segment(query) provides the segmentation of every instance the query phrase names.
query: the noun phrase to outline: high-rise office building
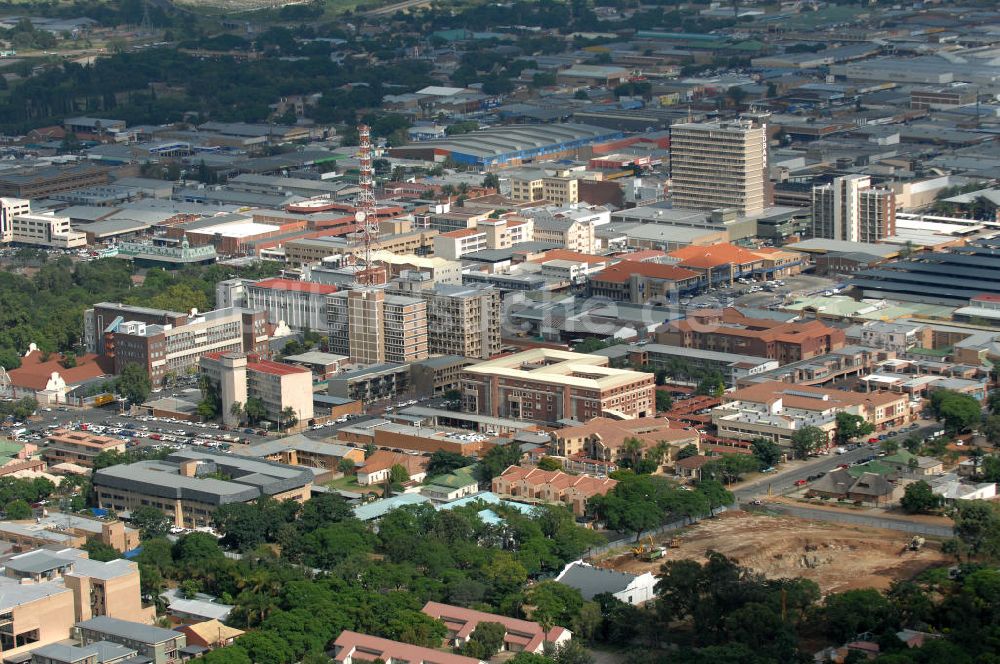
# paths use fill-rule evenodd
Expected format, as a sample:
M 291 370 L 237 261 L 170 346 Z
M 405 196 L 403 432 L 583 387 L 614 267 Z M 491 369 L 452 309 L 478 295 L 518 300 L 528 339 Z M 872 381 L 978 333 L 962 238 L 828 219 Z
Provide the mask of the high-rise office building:
M 767 196 L 767 141 L 766 126 L 755 119 L 744 118 L 736 120 L 675 124 L 671 128 L 671 194 L 674 207 L 683 208 L 708 209 L 732 208 L 745 215 L 759 212 L 765 207 Z
M 330 352 L 349 356 L 352 362 L 375 364 L 386 362 L 413 362 L 428 357 L 427 322 L 427 304 L 422 298 L 388 294 L 380 288 L 360 288 L 331 294 L 327 300 L 327 316 L 329 335 Z
M 833 183 L 812 187 L 812 202 L 813 220 L 812 233 L 814 237 L 866 243 L 878 242 L 895 233 L 895 194 L 889 189 L 873 187 L 869 177 L 864 175 L 850 175 L 834 178 Z
M 499 290 L 487 285 L 474 285 L 460 286 L 439 284 L 435 288 L 421 291 L 418 295 L 427 302 L 428 330 L 428 348 L 431 353 L 481 359 L 488 359 L 501 351 L 501 300 Z

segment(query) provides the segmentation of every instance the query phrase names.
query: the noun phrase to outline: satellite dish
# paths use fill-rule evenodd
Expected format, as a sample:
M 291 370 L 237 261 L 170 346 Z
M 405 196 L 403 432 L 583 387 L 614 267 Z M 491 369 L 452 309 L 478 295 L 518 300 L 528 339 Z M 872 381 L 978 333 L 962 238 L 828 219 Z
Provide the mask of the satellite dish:
M 366 213 L 363 211 L 357 211 L 355 214 L 355 218 L 356 222 L 361 223 L 365 221 L 366 217 Z

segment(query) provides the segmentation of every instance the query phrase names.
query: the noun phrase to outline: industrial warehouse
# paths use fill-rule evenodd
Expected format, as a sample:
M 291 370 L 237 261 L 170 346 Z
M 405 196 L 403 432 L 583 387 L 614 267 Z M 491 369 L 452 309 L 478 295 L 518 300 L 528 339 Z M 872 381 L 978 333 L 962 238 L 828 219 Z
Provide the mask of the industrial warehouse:
M 468 164 L 490 167 L 514 166 L 540 159 L 575 158 L 579 150 L 624 138 L 623 132 L 582 124 L 571 123 L 552 125 L 515 125 L 478 131 L 463 135 L 428 141 L 392 149 L 392 156 L 397 157 L 439 161 L 451 160 L 459 164 Z

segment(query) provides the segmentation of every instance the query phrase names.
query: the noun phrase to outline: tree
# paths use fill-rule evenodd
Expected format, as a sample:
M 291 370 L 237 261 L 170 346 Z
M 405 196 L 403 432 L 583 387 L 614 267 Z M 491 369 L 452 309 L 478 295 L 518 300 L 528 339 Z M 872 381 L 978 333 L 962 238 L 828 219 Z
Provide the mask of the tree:
M 995 415 L 1000 415 L 1000 389 L 997 389 L 990 392 L 987 398 L 987 408 L 990 414 Z
M 1000 415 L 996 414 L 990 414 L 984 418 L 980 427 L 980 431 L 990 444 L 995 447 L 1000 446 Z
M 734 495 L 729 491 L 718 481 L 709 479 L 702 479 L 698 483 L 696 488 L 697 492 L 703 495 L 707 498 L 710 510 L 714 513 L 714 510 L 720 507 L 732 505 L 735 500 Z
M 389 482 L 392 484 L 400 484 L 409 481 L 410 477 L 406 467 L 400 464 L 395 464 L 390 468 L 389 477 Z
M 519 446 L 515 444 L 499 445 L 492 448 L 485 454 L 475 470 L 477 478 L 481 482 L 488 483 L 494 477 L 503 473 L 509 466 L 517 464 L 521 458 L 521 452 Z
M 825 599 L 822 616 L 828 635 L 839 643 L 853 639 L 859 634 L 866 631 L 879 633 L 893 624 L 893 606 L 881 593 L 873 589 L 864 589 L 832 594 Z
M 887 439 L 882 442 L 881 445 L 882 450 L 886 452 L 886 454 L 891 455 L 898 451 L 899 447 L 900 447 L 899 442 L 895 439 Z
M 695 391 L 696 394 L 716 397 L 720 397 L 725 391 L 725 382 L 723 376 L 718 371 L 713 371 L 700 380 Z
M 757 458 L 752 455 L 740 454 L 725 454 L 705 464 L 702 468 L 702 478 L 710 479 L 721 478 L 727 485 L 740 480 L 743 474 L 759 470 L 760 464 Z
M 544 456 L 538 461 L 537 466 L 540 470 L 553 471 L 562 470 L 562 464 L 558 459 L 548 456 Z
M 672 399 L 669 393 L 664 390 L 656 390 L 655 394 L 656 406 L 657 412 L 664 412 L 669 411 L 672 407 Z
M 965 552 L 970 561 L 974 558 L 981 557 L 988 559 L 994 559 L 1000 556 L 1000 517 L 995 506 L 987 501 L 957 501 L 954 517 L 954 531 L 961 551 Z
M 680 460 L 691 457 L 699 455 L 699 451 L 697 446 L 693 444 L 688 444 L 679 450 L 676 456 L 676 460 Z
M 289 406 L 281 410 L 279 421 L 279 425 L 284 426 L 286 429 L 294 427 L 298 422 L 297 414 L 293 407 Z
M 470 465 L 469 458 L 457 453 L 440 450 L 431 454 L 427 467 L 427 475 L 430 477 L 447 474 L 453 471 Z
M 33 514 L 32 507 L 24 500 L 18 499 L 10 502 L 6 505 L 5 512 L 5 518 L 9 520 L 23 520 L 32 518 Z
M 826 432 L 815 426 L 805 426 L 794 433 L 792 437 L 792 449 L 799 458 L 805 458 L 826 446 L 828 442 L 828 437 Z
M 836 422 L 835 439 L 838 445 L 843 445 L 854 439 L 871 434 L 874 430 L 874 426 L 870 423 L 864 420 L 861 416 L 842 411 L 836 414 Z
M 244 407 L 242 403 L 238 401 L 234 401 L 230 406 L 230 414 L 236 419 L 237 425 L 242 421 L 244 414 Z
M 98 537 L 92 537 L 87 539 L 86 543 L 84 544 L 83 548 L 88 554 L 89 559 L 101 562 L 107 562 L 121 557 L 118 551 L 109 545 L 104 543 Z
M 483 179 L 482 186 L 485 188 L 491 188 L 497 190 L 499 190 L 500 183 L 499 178 L 495 173 L 486 173 Z
M 117 380 L 117 391 L 132 404 L 141 404 L 149 397 L 152 388 L 149 376 L 145 369 L 137 363 L 129 362 L 124 367 Z
M 494 622 L 480 622 L 469 637 L 469 641 L 462 647 L 462 654 L 480 660 L 488 660 L 498 653 L 503 646 L 506 629 L 502 624 Z
M 63 356 L 63 358 L 60 362 L 60 365 L 64 368 L 68 369 L 73 368 L 77 366 L 77 357 L 75 353 L 71 351 L 67 351 Z
M 166 536 L 169 532 L 171 521 L 162 510 L 149 506 L 140 506 L 131 512 L 131 524 L 140 531 L 141 539 L 144 540 Z
M 936 390 L 930 395 L 931 409 L 937 419 L 943 422 L 947 431 L 954 434 L 968 429 L 980 421 L 982 409 L 979 403 L 974 397 L 949 390 Z
M 356 464 L 354 460 L 345 457 L 340 460 L 338 464 L 338 470 L 345 475 L 349 475 L 354 473 L 356 468 Z
M 751 446 L 752 453 L 760 462 L 761 466 L 767 468 L 776 466 L 781 461 L 783 454 L 780 446 L 769 440 L 764 438 L 757 438 L 752 441 Z
M 927 482 L 921 480 L 907 485 L 900 503 L 902 508 L 908 513 L 913 514 L 929 512 L 939 507 L 942 501 L 941 497 L 933 493 L 932 489 Z
M 257 424 L 265 419 L 267 415 L 265 406 L 262 400 L 258 397 L 249 397 L 244 407 L 244 412 L 249 423 L 253 424 Z
M 578 617 L 583 606 L 584 602 L 579 590 L 553 581 L 542 581 L 531 587 L 525 594 L 525 609 L 530 611 L 529 615 L 530 619 L 541 624 L 544 629 L 548 630 L 557 625 L 562 626 L 572 625 Z

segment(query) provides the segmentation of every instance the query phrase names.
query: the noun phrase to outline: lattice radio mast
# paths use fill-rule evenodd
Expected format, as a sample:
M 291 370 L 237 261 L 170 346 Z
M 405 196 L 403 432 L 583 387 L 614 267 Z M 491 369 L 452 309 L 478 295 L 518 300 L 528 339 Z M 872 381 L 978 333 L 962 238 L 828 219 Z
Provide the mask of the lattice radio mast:
M 359 185 L 360 191 L 356 199 L 356 210 L 355 218 L 359 226 L 359 241 L 363 246 L 365 265 L 365 271 L 356 274 L 357 282 L 363 285 L 372 285 L 377 282 L 372 262 L 372 252 L 378 243 L 379 231 L 375 190 L 370 128 L 365 124 L 358 125 L 359 142 L 358 157 L 360 165 Z

